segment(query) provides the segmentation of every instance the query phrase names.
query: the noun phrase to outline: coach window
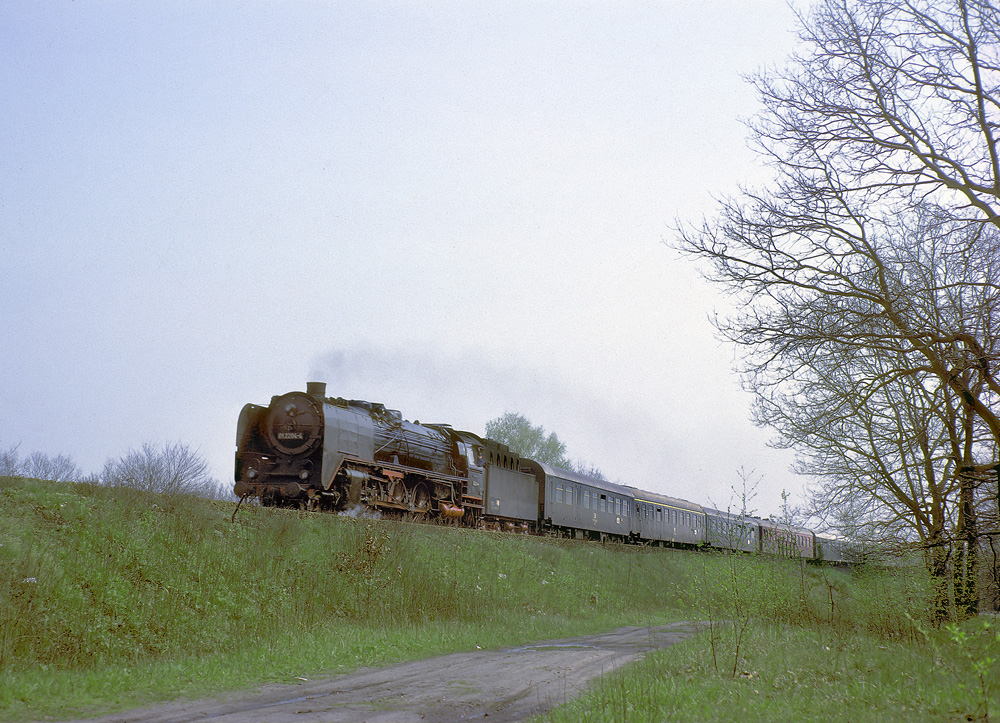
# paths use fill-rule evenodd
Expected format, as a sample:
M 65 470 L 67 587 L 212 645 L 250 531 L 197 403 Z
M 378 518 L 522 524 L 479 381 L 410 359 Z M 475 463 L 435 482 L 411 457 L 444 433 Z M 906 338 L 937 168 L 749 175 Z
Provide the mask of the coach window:
M 556 483 L 554 487 L 554 502 L 559 503 L 563 502 L 563 491 L 562 484 Z
M 606 512 L 606 506 L 607 500 L 606 495 L 601 495 L 599 501 L 599 511 Z

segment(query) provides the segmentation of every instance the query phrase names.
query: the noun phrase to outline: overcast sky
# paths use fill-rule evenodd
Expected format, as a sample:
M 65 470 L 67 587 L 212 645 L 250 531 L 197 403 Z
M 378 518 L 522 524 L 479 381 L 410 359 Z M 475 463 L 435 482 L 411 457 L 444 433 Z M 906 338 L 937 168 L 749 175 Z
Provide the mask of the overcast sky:
M 794 15 L 783 0 L 344 2 L 64 1 L 6 0 L 0 4 L 0 316 L 0 449 L 70 455 L 86 473 L 144 443 L 185 442 L 206 457 L 217 479 L 232 482 L 235 425 L 241 406 L 324 380 L 331 395 L 381 402 L 411 418 L 482 432 L 486 422 L 511 410 L 560 435 L 572 458 L 595 465 L 613 480 L 725 508 L 741 467 L 764 478 L 754 505 L 759 513 L 779 512 L 782 488 L 799 496 L 805 481 L 789 472 L 790 454 L 766 448 L 770 434 L 749 423 L 749 401 L 733 371 L 734 349 L 717 341 L 707 317 L 726 301 L 667 245 L 675 219 L 699 220 L 721 196 L 768 177 L 747 145 L 743 120 L 759 109 L 743 75 L 783 61 L 795 46 Z

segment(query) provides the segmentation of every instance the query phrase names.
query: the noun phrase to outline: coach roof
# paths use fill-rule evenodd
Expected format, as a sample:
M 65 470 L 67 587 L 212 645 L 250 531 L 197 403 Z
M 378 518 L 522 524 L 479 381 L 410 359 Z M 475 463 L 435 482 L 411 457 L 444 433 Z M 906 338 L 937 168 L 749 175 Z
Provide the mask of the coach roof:
M 627 497 L 633 497 L 631 488 L 577 472 L 556 467 L 529 459 L 521 458 L 521 468 L 528 468 L 537 476 L 540 471 L 547 477 L 555 478 L 578 484 L 587 485 L 610 493 Z

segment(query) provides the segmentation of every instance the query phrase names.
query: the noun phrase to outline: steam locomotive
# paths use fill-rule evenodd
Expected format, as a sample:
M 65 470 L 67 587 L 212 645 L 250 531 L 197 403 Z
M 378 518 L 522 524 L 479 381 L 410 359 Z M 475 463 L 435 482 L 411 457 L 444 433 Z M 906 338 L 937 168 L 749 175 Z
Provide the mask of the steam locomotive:
M 237 430 L 234 493 L 242 499 L 257 498 L 263 505 L 335 512 L 361 508 L 391 516 L 434 519 L 477 528 L 670 546 L 709 546 L 726 549 L 764 552 L 843 563 L 851 553 L 841 541 L 817 535 L 805 528 L 715 510 L 685 500 L 614 483 L 521 457 L 505 444 L 445 425 L 404 421 L 400 412 L 375 403 L 326 397 L 326 383 L 310 382 L 305 392 L 295 391 L 273 397 L 269 405 L 246 404 L 240 414 Z

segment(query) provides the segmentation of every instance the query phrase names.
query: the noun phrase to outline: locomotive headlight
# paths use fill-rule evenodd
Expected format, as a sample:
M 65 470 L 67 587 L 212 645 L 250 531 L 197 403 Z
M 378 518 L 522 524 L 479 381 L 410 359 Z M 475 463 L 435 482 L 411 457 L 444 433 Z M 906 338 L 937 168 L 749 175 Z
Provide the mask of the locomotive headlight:
M 305 469 L 303 469 L 299 474 L 299 478 L 304 481 L 308 479 L 309 475 L 309 470 Z
M 246 473 L 246 477 L 251 480 L 255 479 L 257 477 L 258 473 L 256 469 L 250 468 Z

